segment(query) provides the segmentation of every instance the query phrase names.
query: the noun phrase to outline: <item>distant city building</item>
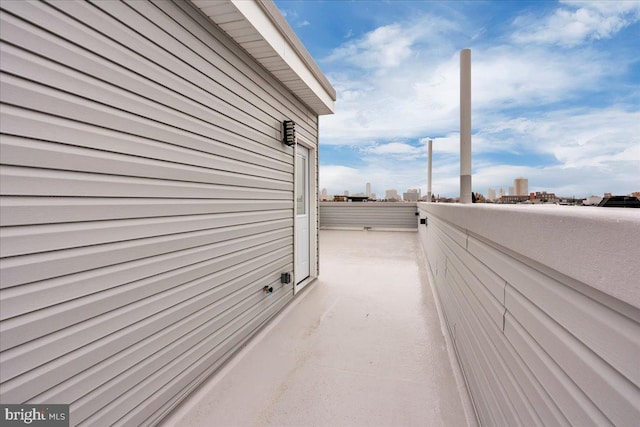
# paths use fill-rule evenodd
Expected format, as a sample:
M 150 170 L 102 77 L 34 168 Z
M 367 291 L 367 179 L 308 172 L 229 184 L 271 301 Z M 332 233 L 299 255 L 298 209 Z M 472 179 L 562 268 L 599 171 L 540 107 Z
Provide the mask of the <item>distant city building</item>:
M 531 193 L 528 195 L 503 195 L 498 199 L 498 203 L 508 204 L 525 203 L 538 204 L 553 203 L 558 204 L 561 200 L 553 193 L 549 193 L 545 191 L 541 192 Z
M 534 203 L 558 203 L 560 200 L 556 195 L 555 193 L 549 193 L 545 191 L 541 192 L 536 192 L 535 195 L 534 199 L 531 201 Z
M 515 188 L 512 186 L 510 186 L 509 189 L 509 195 L 517 195 L 515 191 Z
M 389 201 L 400 201 L 401 199 L 399 195 L 398 194 L 396 189 L 390 189 L 385 191 L 385 199 Z
M 403 193 L 403 199 L 404 201 L 417 202 L 420 198 L 421 194 L 421 190 L 419 189 L 408 189 L 407 192 Z
M 506 195 L 505 192 L 505 190 L 501 187 L 498 191 L 498 198 L 501 198 Z
M 529 194 L 528 185 L 528 179 L 527 179 L 523 177 L 519 177 L 514 180 L 515 194 L 516 195 L 525 195 Z
M 403 200 L 409 202 L 417 202 L 419 198 L 418 195 L 418 193 L 410 193 L 406 192 L 404 193 L 403 194 Z
M 320 199 L 322 201 L 330 201 L 334 198 L 333 197 L 328 195 L 328 192 L 326 188 L 323 188 L 321 192 Z
M 367 197 L 371 196 L 371 183 L 367 182 L 366 185 L 366 193 L 365 193 Z
M 583 204 L 583 205 L 588 206 L 596 206 L 602 201 L 603 197 L 592 195 L 584 199 Z
M 487 193 L 487 200 L 495 201 L 497 197 L 496 196 L 496 190 L 492 188 L 488 188 Z
M 506 195 L 505 195 L 504 195 L 499 198 L 498 203 L 507 204 L 515 204 L 523 202 L 529 200 L 529 196 Z
M 376 198 L 376 194 L 375 193 L 371 193 L 369 196 L 369 199 L 374 200 L 378 199 Z
M 344 196 L 349 196 L 349 191 L 348 190 L 344 190 Z

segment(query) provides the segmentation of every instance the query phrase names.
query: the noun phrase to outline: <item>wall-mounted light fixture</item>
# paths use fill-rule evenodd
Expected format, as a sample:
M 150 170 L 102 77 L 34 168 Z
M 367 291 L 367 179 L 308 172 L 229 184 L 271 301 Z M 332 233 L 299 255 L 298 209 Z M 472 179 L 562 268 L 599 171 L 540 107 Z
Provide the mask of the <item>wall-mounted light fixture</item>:
M 288 272 L 284 272 L 286 273 L 281 273 L 281 283 L 283 284 L 287 284 L 291 283 L 291 274 Z
M 293 146 L 295 143 L 295 123 L 291 120 L 285 120 L 283 123 L 283 143 L 289 146 Z

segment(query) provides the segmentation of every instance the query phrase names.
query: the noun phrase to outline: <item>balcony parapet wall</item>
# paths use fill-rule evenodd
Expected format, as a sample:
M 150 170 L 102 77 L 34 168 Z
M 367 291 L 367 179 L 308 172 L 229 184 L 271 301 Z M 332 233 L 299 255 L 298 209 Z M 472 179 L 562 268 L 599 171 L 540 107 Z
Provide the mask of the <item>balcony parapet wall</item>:
M 640 267 L 640 215 L 633 210 L 575 207 L 463 205 L 418 203 L 419 216 L 427 222 L 419 227 L 419 236 L 427 257 L 430 276 L 448 332 L 480 422 L 487 425 L 635 425 L 640 417 Z
M 365 229 L 388 230 L 416 230 L 418 222 L 417 215 L 417 203 L 413 202 L 320 202 L 320 229 Z

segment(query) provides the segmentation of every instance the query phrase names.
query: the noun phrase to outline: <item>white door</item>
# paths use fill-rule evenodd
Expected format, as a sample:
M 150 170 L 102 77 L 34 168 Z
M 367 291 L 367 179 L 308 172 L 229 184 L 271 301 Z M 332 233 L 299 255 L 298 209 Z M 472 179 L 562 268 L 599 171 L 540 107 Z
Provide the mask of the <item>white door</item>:
M 298 290 L 300 282 L 309 277 L 310 273 L 310 216 L 309 209 L 310 205 L 309 200 L 309 150 L 303 146 L 297 145 L 295 184 L 295 211 L 296 219 L 295 234 L 296 244 L 295 271 L 294 271 L 296 286 L 296 290 Z

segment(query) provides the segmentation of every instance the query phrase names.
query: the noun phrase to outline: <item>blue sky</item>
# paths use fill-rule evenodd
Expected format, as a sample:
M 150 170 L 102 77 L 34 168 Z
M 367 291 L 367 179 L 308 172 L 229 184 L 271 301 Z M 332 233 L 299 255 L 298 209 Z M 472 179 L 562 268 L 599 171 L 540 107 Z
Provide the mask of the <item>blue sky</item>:
M 455 198 L 459 193 L 459 50 L 472 49 L 473 191 L 486 194 L 489 187 L 507 189 L 519 175 L 529 179 L 529 191 L 549 191 L 566 196 L 624 194 L 640 190 L 640 1 L 566 2 L 538 1 L 344 1 L 276 0 L 276 4 L 337 91 L 336 114 L 320 118 L 320 185 L 333 194 L 364 192 L 366 182 L 371 182 L 373 192 L 383 196 L 386 189 L 420 188 L 426 193 L 427 137 L 434 140 L 433 169 L 433 193 Z

